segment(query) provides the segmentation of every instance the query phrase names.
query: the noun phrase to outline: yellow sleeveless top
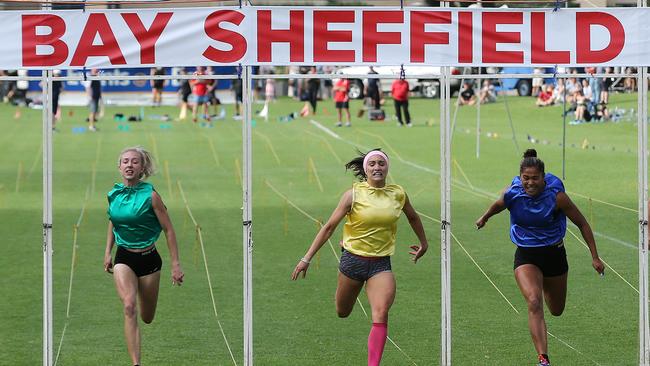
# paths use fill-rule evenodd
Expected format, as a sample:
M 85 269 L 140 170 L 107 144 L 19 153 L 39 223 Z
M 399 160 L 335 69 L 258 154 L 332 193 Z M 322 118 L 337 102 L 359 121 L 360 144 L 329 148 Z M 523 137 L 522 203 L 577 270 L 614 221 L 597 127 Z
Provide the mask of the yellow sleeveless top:
M 375 257 L 389 256 L 394 254 L 397 223 L 406 199 L 406 194 L 401 186 L 393 184 L 380 188 L 373 188 L 366 182 L 353 183 L 352 192 L 352 204 L 343 228 L 343 246 L 349 252 L 360 256 Z

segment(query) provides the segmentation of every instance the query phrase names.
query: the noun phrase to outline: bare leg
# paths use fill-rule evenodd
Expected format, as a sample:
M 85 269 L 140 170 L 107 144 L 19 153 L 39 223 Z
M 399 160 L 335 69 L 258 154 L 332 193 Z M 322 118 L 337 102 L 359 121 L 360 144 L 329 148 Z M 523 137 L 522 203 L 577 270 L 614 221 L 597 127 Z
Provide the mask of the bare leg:
M 338 282 L 335 296 L 336 310 L 339 317 L 344 318 L 349 316 L 352 311 L 358 296 L 363 286 L 363 282 L 352 279 L 339 272 L 338 277 Z
M 127 345 L 127 349 L 133 364 L 135 365 L 140 363 L 140 337 L 138 325 L 136 299 L 138 292 L 138 279 L 134 272 L 127 266 L 123 264 L 115 264 L 113 275 L 118 294 L 123 304 L 124 318 L 124 328 L 125 338 Z
M 540 269 L 534 265 L 530 264 L 526 264 L 520 266 L 515 269 L 515 277 L 520 290 L 526 301 L 528 306 L 528 320 L 529 328 L 532 340 L 538 354 L 548 354 L 547 341 L 546 324 L 544 319 L 543 302 L 543 285 L 544 281 L 542 273 Z
M 568 273 L 563 274 L 563 275 L 551 277 L 545 277 L 543 280 L 543 287 L 545 302 L 551 314 L 555 316 L 560 316 L 564 310 L 566 302 Z
M 396 288 L 396 284 L 393 273 L 389 271 L 377 274 L 369 279 L 366 284 L 366 293 L 371 307 L 373 323 L 387 323 L 389 310 L 392 305 L 395 298 Z
M 157 272 L 138 278 L 139 292 L 138 290 L 139 307 L 141 319 L 148 324 L 152 322 L 154 318 L 156 310 L 160 283 L 161 271 L 157 271 Z

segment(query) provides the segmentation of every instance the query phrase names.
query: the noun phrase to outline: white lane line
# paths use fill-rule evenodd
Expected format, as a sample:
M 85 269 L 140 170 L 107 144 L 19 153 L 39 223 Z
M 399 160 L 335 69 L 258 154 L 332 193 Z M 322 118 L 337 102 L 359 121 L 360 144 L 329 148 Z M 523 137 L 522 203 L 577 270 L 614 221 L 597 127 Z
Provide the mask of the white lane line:
M 195 226 L 197 236 L 201 249 L 203 257 L 204 266 L 206 273 L 209 291 L 211 298 L 213 310 L 221 333 L 234 365 L 237 366 L 237 364 L 219 317 L 216 305 L 216 302 L 211 281 L 204 244 L 202 236 L 202 231 L 200 226 L 196 221 L 187 202 L 185 194 L 180 181 L 177 181 L 177 183 L 182 200 L 184 202 L 187 212 Z

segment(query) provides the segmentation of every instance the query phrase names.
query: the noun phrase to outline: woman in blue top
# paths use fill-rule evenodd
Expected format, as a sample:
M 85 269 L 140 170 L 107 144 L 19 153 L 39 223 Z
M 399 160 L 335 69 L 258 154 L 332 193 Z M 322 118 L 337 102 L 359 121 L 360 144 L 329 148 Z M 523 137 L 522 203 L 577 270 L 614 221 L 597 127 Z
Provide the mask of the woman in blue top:
M 483 228 L 491 216 L 495 215 L 507 208 L 510 212 L 510 235 L 512 242 L 517 245 L 514 261 L 514 272 L 517 283 L 528 305 L 528 322 L 532 340 L 538 354 L 538 366 L 550 366 L 547 345 L 547 334 L 543 308 L 544 299 L 552 315 L 558 316 L 563 313 L 566 302 L 568 266 L 563 240 L 566 230 L 566 221 L 567 217 L 578 227 L 591 252 L 593 268 L 602 275 L 604 271 L 604 266 L 598 255 L 595 240 L 590 226 L 583 215 L 567 195 L 560 179 L 549 173 L 545 173 L 543 161 L 537 158 L 537 152 L 532 148 L 525 152 L 520 165 L 520 173 L 504 191 L 501 195 L 476 222 L 477 229 Z
M 155 245 L 161 231 L 165 232 L 172 265 L 172 284 L 182 285 L 184 275 L 179 261 L 178 248 L 175 232 L 163 201 L 151 184 L 143 181 L 153 174 L 153 163 L 150 154 L 141 147 L 132 147 L 122 151 L 118 163 L 123 182 L 115 185 L 108 195 L 108 212 L 109 218 L 107 240 L 104 261 L 104 268 L 106 272 L 112 273 L 118 294 L 123 304 L 124 314 L 124 329 L 128 352 L 134 365 L 140 365 L 140 336 L 137 317 L 138 306 L 141 319 L 148 324 L 154 320 L 157 303 L 162 262 Z M 117 243 L 117 247 L 114 264 L 111 255 L 112 247 Z

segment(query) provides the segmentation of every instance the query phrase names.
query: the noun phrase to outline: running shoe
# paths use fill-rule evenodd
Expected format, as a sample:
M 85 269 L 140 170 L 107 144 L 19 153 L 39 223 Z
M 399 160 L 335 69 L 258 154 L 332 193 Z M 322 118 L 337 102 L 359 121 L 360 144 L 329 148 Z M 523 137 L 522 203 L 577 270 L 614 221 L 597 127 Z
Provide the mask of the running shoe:
M 551 365 L 548 359 L 542 355 L 539 355 L 538 358 L 538 362 L 537 366 L 549 366 Z

